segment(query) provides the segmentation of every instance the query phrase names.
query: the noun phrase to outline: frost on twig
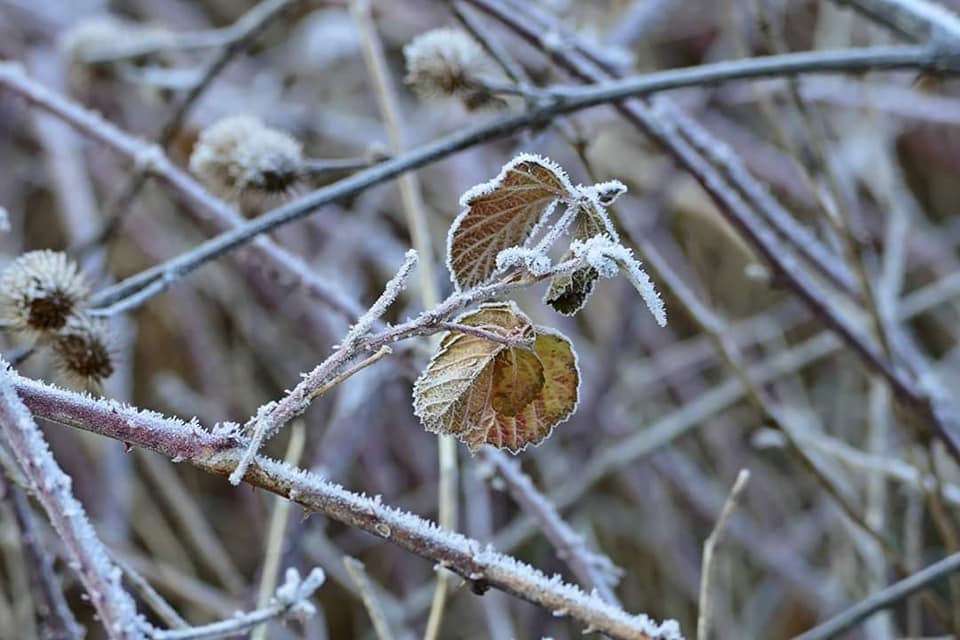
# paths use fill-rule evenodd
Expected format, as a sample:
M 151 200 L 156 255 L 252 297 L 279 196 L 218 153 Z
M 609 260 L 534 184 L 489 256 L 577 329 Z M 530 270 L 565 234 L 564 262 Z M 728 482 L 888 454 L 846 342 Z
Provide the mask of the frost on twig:
M 600 277 L 611 278 L 622 272 L 640 294 L 646 305 L 660 326 L 666 326 L 667 320 L 663 302 L 653 283 L 630 249 L 603 236 L 597 236 L 584 241 L 576 241 L 571 244 L 571 251 L 577 256 L 582 256 Z
M 262 444 L 285 424 L 307 409 L 314 398 L 318 396 L 340 368 L 344 366 L 357 355 L 356 345 L 361 338 L 367 334 L 374 324 L 396 300 L 405 288 L 418 258 L 416 251 L 411 249 L 405 254 L 404 261 L 396 274 L 386 285 L 378 300 L 365 312 L 351 329 L 336 351 L 312 371 L 282 400 L 261 406 L 248 424 L 253 434 L 240 462 L 230 476 L 230 482 L 235 485 L 239 484 Z M 386 352 L 380 352 L 381 357 Z
M 358 320 L 350 329 L 342 342 L 343 345 L 352 345 L 360 338 L 364 336 L 395 301 L 407 286 L 411 274 L 418 261 L 418 254 L 413 248 L 405 253 L 403 263 L 392 279 L 386 284 L 382 293 L 375 303 Z
M 549 578 L 535 568 L 481 545 L 478 541 L 441 528 L 432 522 L 381 503 L 381 499 L 352 492 L 313 473 L 260 456 L 246 478 L 250 484 L 287 497 L 308 509 L 376 535 L 471 579 L 505 591 L 554 612 L 570 616 L 585 626 L 614 638 L 641 638 L 654 640 L 676 640 L 683 638 L 675 621 L 658 624 L 644 614 L 634 615 L 564 582 L 559 576 Z M 112 401 L 92 398 L 12 374 L 18 394 L 37 416 L 98 433 L 186 461 L 209 473 L 225 475 L 236 465 L 240 455 L 234 439 L 201 428 L 199 424 L 187 423 Z
M 316 615 L 316 610 L 310 600 L 325 581 L 325 575 L 321 568 L 315 568 L 302 580 L 296 568 L 287 568 L 285 581 L 276 591 L 269 605 L 264 608 L 245 613 L 240 613 L 230 619 L 187 629 L 155 632 L 151 637 L 155 640 L 194 640 L 230 637 L 245 633 L 272 620 L 283 617 L 290 617 L 305 620 Z
M 85 513 L 83 506 L 75 499 L 71 491 L 72 480 L 59 467 L 30 412 L 18 396 L 11 382 L 12 373 L 8 370 L 6 362 L 0 361 L 0 427 L 34 493 L 46 512 L 50 521 L 63 543 L 69 560 L 69 566 L 76 572 L 110 637 L 133 640 L 143 638 L 150 628 L 145 619 L 137 613 L 135 602 L 122 586 L 122 570 L 113 563 Z

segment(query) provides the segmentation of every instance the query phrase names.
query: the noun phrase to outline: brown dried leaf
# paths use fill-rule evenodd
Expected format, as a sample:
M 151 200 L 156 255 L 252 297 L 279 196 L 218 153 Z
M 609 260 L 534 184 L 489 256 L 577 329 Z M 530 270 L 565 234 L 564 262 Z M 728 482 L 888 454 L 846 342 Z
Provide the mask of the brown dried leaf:
M 491 406 L 497 413 L 507 416 L 514 416 L 523 410 L 540 392 L 545 382 L 543 365 L 534 351 L 518 347 L 503 350 L 495 357 L 492 369 L 493 379 Z
M 534 350 L 543 366 L 544 384 L 539 394 L 516 415 L 510 416 L 499 413 L 490 405 L 484 413 L 472 426 L 471 430 L 465 430 L 458 436 L 474 451 L 485 443 L 517 454 L 529 445 L 537 445 L 550 435 L 554 428 L 569 417 L 575 410 L 578 398 L 579 374 L 575 353 L 569 339 L 539 326 Z
M 454 284 L 461 290 L 471 288 L 488 280 L 495 270 L 497 254 L 504 249 L 523 245 L 538 222 L 554 208 L 559 200 L 573 200 L 576 193 L 563 170 L 554 163 L 544 158 L 529 154 L 520 154 L 503 167 L 499 175 L 491 181 L 476 186 L 462 195 L 460 203 L 465 208 L 453 223 L 448 236 L 448 267 Z
M 473 450 L 486 443 L 515 453 L 546 438 L 555 426 L 567 418 L 576 407 L 579 381 L 576 357 L 568 339 L 542 327 L 533 328 L 526 317 L 511 303 L 486 305 L 459 318 L 457 322 L 510 336 L 524 338 L 536 331 L 530 345 L 511 346 L 470 334 L 451 332 L 445 336 L 437 353 L 414 385 L 414 410 L 428 431 L 456 436 Z
M 472 427 L 490 401 L 492 389 L 494 359 L 507 345 L 470 334 L 449 332 L 442 340 L 438 351 L 414 385 L 414 411 L 427 429 L 433 432 L 455 434 Z M 511 338 L 521 338 L 534 330 L 528 318 L 511 303 L 497 303 L 482 306 L 479 310 L 467 313 L 457 319 L 458 323 L 477 327 Z
M 553 277 L 543 301 L 563 315 L 574 315 L 583 307 L 592 292 L 595 281 L 599 276 L 592 266 L 585 266 L 570 273 L 557 275 Z M 578 203 L 578 212 L 573 234 L 573 240 L 585 241 L 598 235 L 606 235 L 614 240 L 618 240 L 618 235 L 599 203 L 591 199 L 586 199 Z M 561 260 L 570 260 L 574 255 L 569 251 Z

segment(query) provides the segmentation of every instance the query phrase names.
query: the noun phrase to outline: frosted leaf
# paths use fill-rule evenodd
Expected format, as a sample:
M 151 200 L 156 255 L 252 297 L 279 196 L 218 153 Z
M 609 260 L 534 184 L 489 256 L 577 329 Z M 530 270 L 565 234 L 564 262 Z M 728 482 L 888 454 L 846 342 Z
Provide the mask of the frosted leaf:
M 485 443 L 517 454 L 530 445 L 537 445 L 549 436 L 555 427 L 574 413 L 577 404 L 580 378 L 576 355 L 571 343 L 564 335 L 542 327 L 536 327 L 537 334 L 533 350 L 543 367 L 544 382 L 537 396 L 512 417 L 499 412 L 491 404 L 473 429 L 465 434 L 465 441 L 471 450 L 475 450 Z
M 496 270 L 497 257 L 502 250 L 522 246 L 541 219 L 550 213 L 559 201 L 572 201 L 576 193 L 563 170 L 550 160 L 532 154 L 520 154 L 504 166 L 500 173 L 492 180 L 474 187 L 463 194 L 459 204 L 465 208 L 452 224 L 448 237 L 448 256 L 447 263 L 452 279 L 458 290 L 468 289 L 487 281 Z
M 578 241 L 571 244 L 571 251 L 576 255 L 585 256 L 588 262 L 596 272 L 604 277 L 615 277 L 618 273 L 623 273 L 639 293 L 658 324 L 662 327 L 668 323 L 663 302 L 653 283 L 629 248 L 598 235 L 583 242 Z
M 507 449 L 515 453 L 546 438 L 555 426 L 571 415 L 577 403 L 579 379 L 576 357 L 568 339 L 543 327 L 533 327 L 512 303 L 483 305 L 479 310 L 460 317 L 457 322 L 519 337 L 534 334 L 530 345 L 510 346 L 481 337 L 454 331 L 445 335 L 438 351 L 414 386 L 414 411 L 430 432 L 454 435 L 474 450 L 484 444 Z
M 481 417 L 490 400 L 492 385 L 493 360 L 507 345 L 470 334 L 449 332 L 444 337 L 436 354 L 414 385 L 414 411 L 428 430 L 437 433 L 456 435 L 471 428 Z M 462 315 L 457 319 L 457 323 L 477 327 L 508 337 L 520 337 L 532 331 L 531 322 L 511 303 L 482 305 L 479 310 Z
M 592 264 L 570 272 L 554 276 L 543 301 L 563 315 L 573 315 L 583 307 L 592 292 L 595 280 L 600 275 Z M 587 192 L 587 196 L 579 201 L 577 216 L 573 233 L 573 243 L 582 242 L 594 237 L 605 237 L 615 242 L 619 242 L 619 237 L 598 199 Z M 561 260 L 565 261 L 575 256 L 571 249 Z

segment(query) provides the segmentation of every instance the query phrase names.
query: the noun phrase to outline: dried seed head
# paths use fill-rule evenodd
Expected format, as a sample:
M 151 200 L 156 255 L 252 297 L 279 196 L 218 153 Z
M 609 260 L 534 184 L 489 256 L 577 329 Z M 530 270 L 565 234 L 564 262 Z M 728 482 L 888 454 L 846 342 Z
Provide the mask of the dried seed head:
M 190 170 L 214 192 L 224 197 L 232 198 L 250 192 L 258 192 L 262 194 L 281 194 L 287 192 L 295 183 L 301 175 L 303 163 L 301 144 L 287 133 L 268 127 L 255 117 L 247 116 L 234 116 L 219 120 L 202 132 L 194 148 L 189 161 Z
M 471 79 L 496 75 L 496 68 L 481 46 L 467 34 L 455 28 L 438 28 L 419 35 L 403 48 L 407 72 L 405 80 L 417 95 L 425 99 L 444 97 L 455 97 L 461 99 L 469 110 L 489 105 L 500 100 L 479 89 L 471 83 Z
M 25 253 L 12 262 L 0 277 L 0 315 L 13 329 L 41 333 L 57 331 L 64 327 L 86 300 L 89 290 L 75 263 L 62 253 L 46 250 Z
M 52 347 L 58 368 L 71 385 L 92 390 L 99 390 L 104 379 L 109 377 L 114 371 L 113 359 L 109 345 L 106 322 L 84 316 L 74 318 L 53 338 Z

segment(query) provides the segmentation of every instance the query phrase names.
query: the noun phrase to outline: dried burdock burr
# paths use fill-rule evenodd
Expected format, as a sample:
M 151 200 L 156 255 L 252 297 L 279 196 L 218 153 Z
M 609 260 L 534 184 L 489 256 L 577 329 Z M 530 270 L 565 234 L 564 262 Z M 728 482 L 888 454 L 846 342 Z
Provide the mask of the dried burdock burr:
M 86 301 L 90 290 L 76 264 L 63 253 L 46 250 L 39 250 L 26 253 L 13 260 L 0 277 L 0 315 L 10 328 L 39 335 L 58 331 L 67 325 Z

